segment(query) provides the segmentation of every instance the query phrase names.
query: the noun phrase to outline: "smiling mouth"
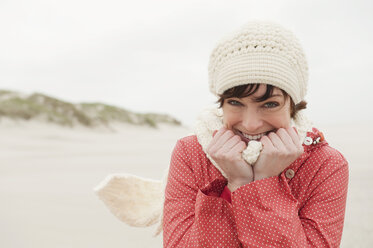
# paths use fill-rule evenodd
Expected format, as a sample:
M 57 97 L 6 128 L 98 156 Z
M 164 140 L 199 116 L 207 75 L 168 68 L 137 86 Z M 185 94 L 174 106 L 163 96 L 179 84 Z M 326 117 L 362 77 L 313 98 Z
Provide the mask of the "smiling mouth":
M 271 130 L 267 132 L 262 133 L 255 135 L 249 135 L 238 130 L 237 129 L 238 134 L 244 142 L 248 143 L 250 141 L 258 141 L 264 136 L 269 134 L 271 132 L 276 130 Z

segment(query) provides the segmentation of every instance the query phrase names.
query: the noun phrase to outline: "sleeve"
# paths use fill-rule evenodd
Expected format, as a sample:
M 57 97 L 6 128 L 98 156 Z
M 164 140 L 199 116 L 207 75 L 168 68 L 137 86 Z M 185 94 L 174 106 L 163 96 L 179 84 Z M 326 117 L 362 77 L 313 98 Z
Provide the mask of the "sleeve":
M 262 179 L 243 186 L 232 193 L 232 205 L 237 227 L 238 237 L 244 247 L 339 247 L 342 234 L 346 201 L 348 181 L 348 169 L 347 162 L 343 159 L 337 161 L 327 162 L 325 171 L 312 180 L 318 182 L 307 200 L 303 206 L 295 199 L 288 184 L 284 172 L 278 176 Z
M 225 186 L 225 187 L 220 196 L 221 197 L 230 203 L 231 203 L 231 192 L 228 187 L 229 186 Z
M 185 152 L 182 141 L 178 140 L 172 155 L 167 184 L 166 186 L 163 219 L 163 247 L 229 247 L 242 247 L 237 236 L 237 232 L 231 206 L 227 201 L 219 196 L 227 182 L 221 179 L 217 179 L 200 189 L 198 187 L 188 158 L 190 155 Z

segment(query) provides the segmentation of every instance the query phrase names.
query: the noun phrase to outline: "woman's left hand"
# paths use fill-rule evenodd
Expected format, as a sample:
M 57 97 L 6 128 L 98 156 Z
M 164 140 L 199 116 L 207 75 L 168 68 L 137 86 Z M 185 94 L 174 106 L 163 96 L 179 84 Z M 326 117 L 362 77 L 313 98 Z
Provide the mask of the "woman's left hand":
M 254 172 L 254 180 L 258 180 L 274 176 L 277 176 L 303 153 L 303 147 L 300 141 L 299 137 L 294 128 L 290 127 L 285 129 L 281 128 L 276 131 L 276 133 L 272 132 L 266 136 L 263 136 L 260 141 L 262 142 L 263 148 L 258 159 L 253 168 Z

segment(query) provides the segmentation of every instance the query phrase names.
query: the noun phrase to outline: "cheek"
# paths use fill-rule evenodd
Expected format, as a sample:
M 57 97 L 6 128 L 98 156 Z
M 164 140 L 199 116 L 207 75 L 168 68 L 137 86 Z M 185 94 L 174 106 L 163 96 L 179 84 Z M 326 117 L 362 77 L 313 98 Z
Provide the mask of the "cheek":
M 290 117 L 282 119 L 281 127 L 286 128 L 290 127 L 291 122 L 290 121 Z
M 278 114 L 277 116 L 276 114 L 276 122 L 278 127 L 280 127 L 287 128 L 291 126 L 291 118 L 290 101 L 287 101 L 285 105 Z
M 286 128 L 290 127 L 291 123 L 291 121 L 290 112 L 287 112 L 287 113 L 283 115 L 281 119 L 281 123 L 282 127 Z
M 268 117 L 267 121 L 273 126 L 278 129 L 279 128 L 286 128 L 290 127 L 291 123 L 291 119 L 290 114 L 288 111 L 281 111 L 280 113 L 274 114 Z
M 232 111 L 223 111 L 223 124 L 230 126 L 232 126 L 239 121 L 240 117 L 240 115 L 236 113 L 230 112 Z

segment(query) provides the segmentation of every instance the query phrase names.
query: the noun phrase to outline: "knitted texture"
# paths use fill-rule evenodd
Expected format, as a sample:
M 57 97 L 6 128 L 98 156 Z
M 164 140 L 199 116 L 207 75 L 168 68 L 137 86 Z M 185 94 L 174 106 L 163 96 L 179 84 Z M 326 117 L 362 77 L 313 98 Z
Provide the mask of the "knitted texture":
M 303 51 L 299 42 L 292 32 L 275 23 L 254 21 L 247 24 L 237 31 L 223 38 L 212 51 L 209 63 L 209 81 L 210 91 L 216 95 L 222 94 L 225 90 L 239 85 L 259 83 L 272 85 L 284 90 L 288 93 L 296 104 L 303 100 L 307 90 L 308 72 L 308 65 Z

